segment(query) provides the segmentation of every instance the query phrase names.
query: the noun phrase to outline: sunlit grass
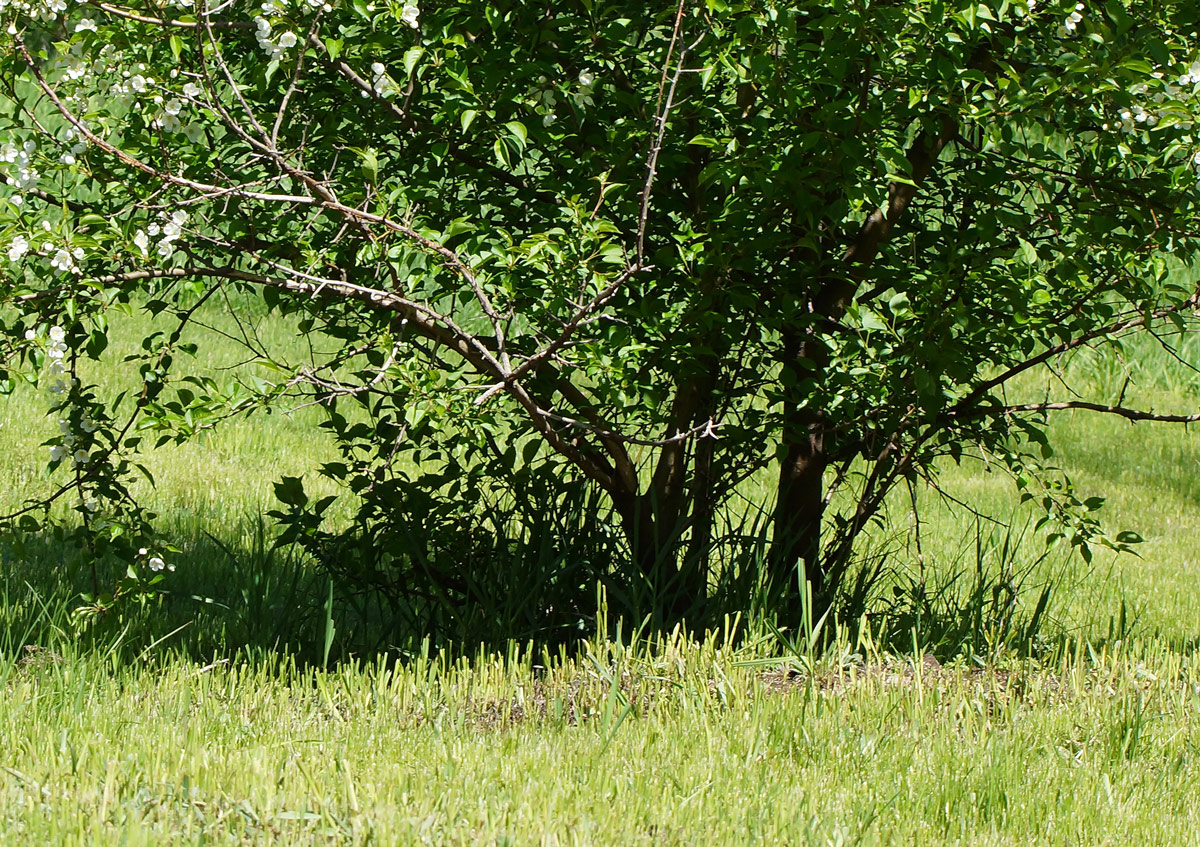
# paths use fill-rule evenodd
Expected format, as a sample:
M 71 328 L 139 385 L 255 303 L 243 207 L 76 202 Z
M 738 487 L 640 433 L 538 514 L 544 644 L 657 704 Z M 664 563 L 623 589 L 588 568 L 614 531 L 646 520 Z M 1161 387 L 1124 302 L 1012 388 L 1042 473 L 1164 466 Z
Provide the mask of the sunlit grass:
M 677 639 L 630 651 L 596 641 L 580 658 L 515 656 L 458 662 L 352 663 L 332 672 L 297 670 L 289 661 L 262 655 L 207 665 L 172 660 L 114 663 L 95 653 L 37 651 L 4 672 L 0 712 L 0 844 L 897 844 L 1190 844 L 1200 821 L 1200 795 L 1194 757 L 1200 737 L 1196 668 L 1177 654 L 1127 645 L 1119 654 L 1067 655 L 1054 665 L 952 666 L 878 656 L 865 644 L 839 661 L 818 661 L 811 672 L 766 671 L 753 649 L 689 645 Z

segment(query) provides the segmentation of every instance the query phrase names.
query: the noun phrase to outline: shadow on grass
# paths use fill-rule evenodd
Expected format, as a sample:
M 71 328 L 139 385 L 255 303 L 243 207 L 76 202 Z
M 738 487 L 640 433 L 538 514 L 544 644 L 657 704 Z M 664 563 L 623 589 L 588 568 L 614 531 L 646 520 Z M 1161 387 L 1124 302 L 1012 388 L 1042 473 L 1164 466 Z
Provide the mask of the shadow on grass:
M 119 643 L 122 654 L 138 655 L 152 646 L 205 662 L 243 653 L 271 652 L 290 655 L 299 665 L 330 665 L 346 659 L 381 655 L 406 656 L 429 650 L 474 654 L 483 645 L 499 649 L 511 642 L 551 647 L 582 640 L 594 632 L 596 590 L 587 591 L 591 610 L 573 615 L 571 626 L 550 632 L 541 621 L 539 580 L 549 574 L 550 563 L 522 568 L 511 558 L 496 562 L 494 568 L 526 581 L 492 603 L 458 604 L 453 621 L 439 629 L 426 627 L 397 602 L 397 587 L 382 591 L 365 582 L 356 584 L 324 568 L 294 546 L 275 547 L 276 527 L 265 518 L 250 515 L 235 525 L 207 526 L 201 515 L 168 513 L 162 522 L 163 536 L 181 551 L 168 557 L 175 570 L 164 574 L 159 593 L 141 600 L 127 600 L 100 614 L 90 614 L 88 598 L 93 589 L 91 566 L 71 543 L 45 535 L 28 535 L 18 542 L 0 539 L 0 655 L 17 655 L 27 644 L 50 649 L 69 642 L 83 649 L 108 649 Z M 100 591 L 110 591 L 124 573 L 125 564 L 109 561 L 99 565 Z
M 592 636 L 594 625 L 546 639 L 531 635 L 528 626 L 483 630 L 490 637 L 456 640 L 413 630 L 384 595 L 361 589 L 350 592 L 295 549 L 274 547 L 274 527 L 259 516 L 221 527 L 220 538 L 192 516 L 178 521 L 170 535 L 180 551 L 171 558 L 177 569 L 165 576 L 161 594 L 94 617 L 79 613 L 91 588 L 91 572 L 73 546 L 46 536 L 28 536 L 19 543 L 0 540 L 0 656 L 19 656 L 28 645 L 52 650 L 69 643 L 81 650 L 116 650 L 127 657 L 162 650 L 208 663 L 240 654 L 283 653 L 302 665 L 322 665 L 384 654 L 400 657 L 428 649 L 475 653 L 483 642 L 496 649 L 514 641 L 553 648 Z M 877 646 L 889 652 L 930 652 L 942 660 L 960 657 L 985 659 L 1003 654 L 1046 658 L 1078 647 L 1079 633 L 1068 632 L 1056 616 L 1056 599 L 1073 590 L 1066 566 L 1031 553 L 1023 533 L 1007 530 L 986 535 L 977 535 L 953 561 L 935 563 L 919 578 L 897 563 L 897 551 L 879 552 L 865 559 L 840 608 L 841 627 L 852 634 L 868 627 Z M 1194 650 L 1200 639 L 1179 633 L 1142 633 L 1135 613 L 1123 603 L 1113 613 L 1108 632 L 1089 632 L 1085 640 L 1098 650 L 1138 635 L 1153 637 L 1180 650 Z M 110 587 L 121 575 L 113 563 L 99 577 Z M 623 632 L 639 631 L 638 621 L 626 621 Z
M 0 652 L 13 654 L 29 644 L 49 648 L 66 640 L 81 642 L 83 647 L 121 643 L 123 652 L 140 653 L 151 645 L 161 645 L 198 659 L 211 659 L 244 650 L 271 650 L 289 653 L 306 662 L 324 659 L 323 640 L 326 623 L 319 576 L 290 551 L 274 549 L 269 528 L 260 520 L 246 520 L 242 526 L 225 527 L 226 541 L 197 529 L 168 533 L 181 552 L 170 557 L 176 571 L 165 574 L 159 596 L 119 603 L 109 612 L 91 616 L 86 611 L 93 584 L 91 570 L 73 545 L 46 535 L 27 536 L 18 541 L 0 540 Z M 122 575 L 119 563 L 101 563 L 98 573 L 101 591 L 109 590 Z

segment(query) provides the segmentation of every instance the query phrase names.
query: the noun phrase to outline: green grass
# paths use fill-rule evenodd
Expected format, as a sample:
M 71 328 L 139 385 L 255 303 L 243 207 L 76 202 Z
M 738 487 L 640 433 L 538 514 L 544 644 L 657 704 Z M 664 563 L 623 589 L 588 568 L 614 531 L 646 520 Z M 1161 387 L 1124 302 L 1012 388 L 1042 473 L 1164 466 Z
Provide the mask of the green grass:
M 765 672 L 755 651 L 672 641 L 630 652 L 599 641 L 578 658 L 483 657 L 450 665 L 419 659 L 400 665 L 350 663 L 329 674 L 266 656 L 205 665 L 172 659 L 119 663 L 96 653 L 35 654 L 27 665 L 5 669 L 0 716 L 0 843 L 9 844 L 961 844 L 1190 844 L 1200 823 L 1198 671 L 1180 655 L 1130 644 L 1117 655 L 1067 656 L 1052 666 L 942 667 L 871 653 L 818 662 L 812 675 Z
M 1058 455 L 1084 496 L 1107 496 L 1107 523 L 1145 535 L 1139 557 L 1100 555 L 1089 567 L 1057 548 L 1047 553 L 1007 479 L 972 461 L 942 469 L 941 483 L 952 496 L 1011 524 L 1002 530 L 920 493 L 921 553 L 933 619 L 900 615 L 890 585 L 912 586 L 918 553 L 906 496 L 893 498 L 890 524 L 867 545 L 893 572 L 875 597 L 869 628 L 854 637 L 844 628 L 827 651 L 789 645 L 754 628 L 741 640 L 639 639 L 604 630 L 576 651 L 527 652 L 453 660 L 415 652 L 323 665 L 323 642 L 332 625 L 333 655 L 364 654 L 371 601 L 325 609 L 326 583 L 286 551 L 271 551 L 271 528 L 255 517 L 271 504 L 271 481 L 283 474 L 308 474 L 333 455 L 333 446 L 311 436 L 316 411 L 236 420 L 214 435 L 148 456 L 159 487 L 144 491 L 183 550 L 163 600 L 81 630 L 69 618 L 84 581 L 61 546 L 45 539 L 0 547 L 0 844 L 657 844 L 1188 845 L 1200 826 L 1200 671 L 1194 653 L 1200 612 L 1194 527 L 1200 524 L 1200 440 L 1179 429 L 1069 413 L 1055 420 Z M 7 503 L 49 488 L 40 441 L 55 431 L 42 398 L 27 390 L 0 403 L 0 473 Z M 1035 659 L 1004 648 L 1000 622 L 970 619 L 977 585 L 986 601 L 1005 579 L 1017 587 L 1024 621 L 1048 581 L 1053 591 Z M 1194 407 L 1199 393 L 1186 381 L 1168 381 L 1152 347 L 1142 347 L 1128 399 L 1163 410 Z M 1124 369 L 1104 359 L 1073 364 L 1097 397 L 1117 396 Z M 220 375 L 237 353 L 220 345 L 202 366 Z M 296 342 L 286 326 L 266 322 L 261 329 L 282 345 Z M 113 386 L 128 378 L 106 370 L 96 377 Z

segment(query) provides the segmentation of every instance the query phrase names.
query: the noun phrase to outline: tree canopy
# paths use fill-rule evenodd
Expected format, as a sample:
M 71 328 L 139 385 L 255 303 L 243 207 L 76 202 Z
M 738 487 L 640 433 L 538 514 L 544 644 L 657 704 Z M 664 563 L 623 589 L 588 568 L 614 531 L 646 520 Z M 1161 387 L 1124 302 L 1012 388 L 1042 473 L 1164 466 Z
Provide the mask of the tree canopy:
M 1022 496 L 1043 506 L 1053 531 L 1084 551 L 1125 543 L 1102 533 L 1094 507 L 1046 465 L 1045 422 L 1054 410 L 1079 407 L 1140 420 L 1197 420 L 1063 396 L 1015 403 L 1005 390 L 1023 374 L 1136 331 L 1184 330 L 1195 312 L 1200 14 L 1194 2 L 937 2 L 933 0 L 580 2 L 147 2 L 0 0 L 8 123 L 1 128 L 0 246 L 9 261 L 0 289 L 4 382 L 41 381 L 63 422 L 46 444 L 59 488 L 35 493 L 11 526 L 40 527 L 48 501 L 72 498 L 82 544 L 135 567 L 137 585 L 154 554 L 151 525 L 127 488 L 148 435 L 180 440 L 262 404 L 317 402 L 345 459 L 319 468 L 355 498 L 352 527 L 331 527 L 295 478 L 277 484 L 285 537 L 413 607 L 464 608 L 495 592 L 527 594 L 543 619 L 584 618 L 597 581 L 634 611 L 698 620 L 757 598 L 770 613 L 794 622 L 810 588 L 822 608 L 844 583 L 857 542 L 897 484 L 936 481 L 937 462 L 975 452 L 1012 471 Z M 226 383 L 188 373 L 196 310 L 251 300 L 293 319 L 315 340 L 305 361 L 291 361 L 245 337 L 250 357 L 272 373 Z M 111 398 L 74 378 L 78 359 L 105 357 L 111 309 L 135 307 L 169 322 L 142 344 L 139 391 Z M 536 549 L 535 535 L 556 552 L 532 578 L 497 549 Z

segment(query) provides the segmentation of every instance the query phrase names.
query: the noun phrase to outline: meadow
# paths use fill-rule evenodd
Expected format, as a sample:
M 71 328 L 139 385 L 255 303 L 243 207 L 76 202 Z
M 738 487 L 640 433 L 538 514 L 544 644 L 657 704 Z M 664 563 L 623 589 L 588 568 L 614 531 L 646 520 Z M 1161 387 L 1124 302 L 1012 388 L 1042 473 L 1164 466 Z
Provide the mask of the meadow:
M 721 635 L 646 635 L 635 622 L 601 621 L 600 631 L 572 649 L 520 644 L 456 655 L 372 643 L 369 600 L 328 597 L 329 583 L 294 553 L 272 549 L 271 483 L 281 475 L 311 474 L 334 448 L 312 435 L 316 409 L 251 415 L 183 446 L 166 446 L 147 457 L 159 485 L 143 492 L 180 548 L 161 600 L 87 627 L 71 614 L 87 581 L 66 547 L 36 538 L 0 550 L 0 844 L 1064 844 L 1192 844 L 1200 827 L 1200 673 L 1194 654 L 1200 610 L 1194 566 L 1200 511 L 1200 440 L 1184 429 L 1072 414 L 1057 419 L 1052 433 L 1061 461 L 1085 496 L 1106 496 L 1105 522 L 1145 536 L 1136 556 L 1099 554 L 1090 565 L 1042 542 L 1009 480 L 976 460 L 942 469 L 944 491 L 1001 523 L 982 519 L 932 492 L 921 493 L 919 550 L 906 495 L 866 548 L 895 572 L 874 595 L 864 626 L 827 621 L 828 640 L 772 631 L 757 621 L 732 621 Z M 1094 397 L 1112 396 L 1133 376 L 1126 397 L 1161 411 L 1194 408 L 1200 392 L 1188 377 L 1168 377 L 1167 353 L 1138 341 L 1124 360 L 1091 354 L 1068 365 Z M 0 403 L 0 476 L 5 506 L 47 486 L 41 441 L 54 432 L 44 396 L 24 387 Z M 230 379 L 237 349 L 215 344 L 198 366 Z M 1030 638 L 1012 638 L 1012 628 L 1026 626 L 1046 584 L 1050 601 Z M 297 338 L 290 328 L 265 320 L 259 328 L 285 347 Z M 130 376 L 113 367 L 91 376 L 116 385 Z M 1190 340 L 1178 352 L 1194 363 L 1200 356 Z

